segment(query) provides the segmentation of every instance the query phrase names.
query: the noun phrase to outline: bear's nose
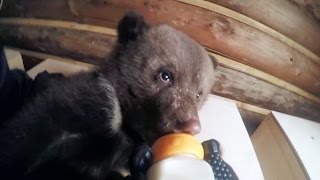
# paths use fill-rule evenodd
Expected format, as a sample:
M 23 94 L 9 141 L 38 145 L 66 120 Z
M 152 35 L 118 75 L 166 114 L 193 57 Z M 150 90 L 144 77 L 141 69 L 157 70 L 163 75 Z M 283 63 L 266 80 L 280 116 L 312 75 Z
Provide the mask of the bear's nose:
M 201 129 L 201 125 L 199 119 L 197 117 L 193 117 L 189 119 L 189 120 L 182 123 L 181 124 L 179 127 L 179 131 L 181 131 L 181 132 L 193 135 L 195 135 L 199 133 L 200 133 Z

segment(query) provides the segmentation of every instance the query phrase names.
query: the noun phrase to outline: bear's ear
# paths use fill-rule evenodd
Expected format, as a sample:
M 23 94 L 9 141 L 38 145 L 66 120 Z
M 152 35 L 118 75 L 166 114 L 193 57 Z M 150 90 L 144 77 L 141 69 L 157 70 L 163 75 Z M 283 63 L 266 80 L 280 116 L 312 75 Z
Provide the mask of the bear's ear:
M 128 41 L 133 40 L 134 40 L 146 30 L 148 29 L 148 26 L 142 16 L 135 12 L 129 12 L 123 17 L 118 26 L 118 30 L 117 28 L 118 34 L 118 41 L 122 44 L 126 44 Z

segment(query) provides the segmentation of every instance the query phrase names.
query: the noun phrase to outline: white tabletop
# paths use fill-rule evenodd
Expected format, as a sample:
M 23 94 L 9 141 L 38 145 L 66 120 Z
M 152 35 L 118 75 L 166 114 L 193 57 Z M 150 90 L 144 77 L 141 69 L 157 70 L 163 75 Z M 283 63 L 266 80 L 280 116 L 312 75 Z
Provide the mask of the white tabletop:
M 30 77 L 34 79 L 37 75 L 39 73 L 45 70 L 49 73 L 61 73 L 67 76 L 70 75 L 83 71 L 87 71 L 91 68 L 93 68 L 91 66 L 87 66 L 83 65 L 85 63 L 79 63 L 69 62 L 58 60 L 50 59 L 46 59 L 31 69 L 27 72 Z
M 202 126 L 202 131 L 197 137 L 199 140 L 204 141 L 212 138 L 218 141 L 220 145 L 222 152 L 222 157 L 234 170 L 238 176 L 240 180 L 259 180 L 264 179 L 261 169 L 252 144 L 250 138 L 242 120 L 239 112 L 235 103 L 230 102 L 223 99 L 217 96 L 210 95 L 208 99 L 199 113 L 200 119 Z
M 272 111 L 273 115 L 288 138 L 300 159 L 306 170 L 311 180 L 320 180 L 320 124 L 312 121 L 297 117 L 277 112 Z

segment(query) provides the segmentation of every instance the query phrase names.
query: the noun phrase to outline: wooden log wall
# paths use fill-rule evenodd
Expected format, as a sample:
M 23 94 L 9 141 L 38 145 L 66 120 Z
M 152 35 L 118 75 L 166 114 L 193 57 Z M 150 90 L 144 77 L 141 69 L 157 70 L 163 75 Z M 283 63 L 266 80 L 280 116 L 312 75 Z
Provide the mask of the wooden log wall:
M 244 15 L 252 18 L 270 27 L 286 36 L 291 38 L 298 43 L 302 45 L 314 53 L 319 56 L 320 54 L 320 44 L 318 40 L 320 39 L 320 24 L 316 21 L 320 21 L 320 5 L 319 1 L 315 0 L 309 0 L 305 1 L 297 0 L 271 0 L 253 1 L 255 0 L 248 1 L 226 0 L 207 0 L 208 2 L 212 2 L 240 13 Z
M 43 52 L 56 55 L 78 59 L 95 64 L 105 58 L 115 40 L 115 27 L 124 13 L 130 10 L 135 10 L 144 15 L 149 23 L 154 24 L 167 23 L 187 34 L 207 48 L 211 55 L 217 57 L 221 65 L 218 69 L 217 80 L 211 92 L 219 95 L 260 107 L 315 120 L 320 121 L 320 61 L 319 54 L 320 26 L 316 3 L 311 3 L 307 6 L 315 7 L 312 11 L 303 4 L 287 0 L 264 0 L 258 1 L 250 0 L 243 3 L 234 0 L 226 1 L 215 0 L 203 1 L 183 0 L 179 1 L 165 0 L 151 0 L 147 1 L 137 0 L 57 0 L 53 1 L 37 0 L 12 0 L 4 2 L 0 15 L 0 43 L 16 47 Z

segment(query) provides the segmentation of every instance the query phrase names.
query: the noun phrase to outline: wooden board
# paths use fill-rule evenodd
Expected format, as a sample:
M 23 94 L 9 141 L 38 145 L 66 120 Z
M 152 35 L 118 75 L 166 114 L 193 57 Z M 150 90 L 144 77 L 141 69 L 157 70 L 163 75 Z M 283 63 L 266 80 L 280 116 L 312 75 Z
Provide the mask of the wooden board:
M 320 121 L 320 113 L 319 104 L 305 99 L 304 97 L 297 95 L 291 92 L 251 76 L 225 67 L 219 66 L 216 73 L 216 79 L 212 91 L 214 94 L 247 103 L 251 104 L 268 109 L 275 110 L 302 117 L 308 117 L 313 120 Z
M 306 180 L 308 179 L 302 167 L 299 162 L 295 153 L 288 142 L 286 138 L 283 134 L 281 130 L 277 125 L 271 114 L 263 121 L 259 127 L 251 137 L 252 142 L 263 172 L 265 179 L 270 180 Z
M 272 28 L 285 35 L 309 49 L 315 53 L 320 57 L 320 44 L 317 40 L 320 39 L 320 22 L 319 24 L 320 16 L 320 5 L 318 8 L 316 2 L 309 1 L 293 0 L 258 0 L 260 1 L 252 0 L 245 1 L 231 0 L 206 0 L 206 1 L 218 4 L 224 7 L 228 8 L 245 15 L 262 23 Z
M 31 3 L 22 0 L 19 5 L 23 8 L 15 15 L 26 17 L 38 17 L 56 19 L 69 20 L 110 27 L 115 27 L 117 23 L 124 13 L 130 9 L 138 11 L 145 15 L 146 19 L 153 24 L 167 23 L 188 34 L 203 45 L 217 52 L 233 58 L 238 61 L 273 75 L 315 94 L 320 95 L 320 66 L 295 49 L 252 27 L 240 22 L 214 12 L 180 2 L 167 0 L 161 1 L 150 1 L 146 2 L 141 0 L 125 1 L 81 1 L 77 3 L 71 0 L 66 3 L 62 0 L 52 1 L 46 1 L 36 0 Z M 69 10 L 69 11 L 64 19 L 63 13 Z M 4 11 L 2 15 L 10 14 Z M 56 12 L 61 12 L 58 16 Z M 10 9 L 11 12 L 16 10 Z
M 202 141 L 213 139 L 217 140 L 220 144 L 223 159 L 232 166 L 239 178 L 239 179 L 254 180 L 262 180 L 264 179 L 261 171 L 260 166 L 258 161 L 249 136 L 244 125 L 235 103 L 229 102 L 216 96 L 210 95 L 204 105 L 199 112 L 199 116 L 202 126 L 202 130 L 200 134 L 195 136 Z
M 320 150 L 320 124 L 304 119 L 292 116 L 277 112 L 272 112 L 275 120 L 278 124 L 287 138 L 295 152 L 299 158 L 305 169 L 310 179 L 319 179 L 320 175 L 319 166 L 320 168 L 320 158 L 319 154 Z
M 266 81 L 282 88 L 290 91 L 300 95 L 318 103 L 320 103 L 320 98 L 298 87 L 278 78 L 274 76 L 246 65 L 233 60 L 213 53 L 209 53 L 211 57 L 212 56 L 217 59 L 218 63 L 223 66 L 245 73 L 251 76 L 256 77 L 262 80 Z
M 315 62 L 319 64 L 320 64 L 320 57 L 311 51 L 295 41 L 283 34 L 251 18 L 240 13 L 222 6 L 217 4 L 206 1 L 192 0 L 179 0 L 179 1 L 199 7 L 218 13 L 236 20 L 255 28 L 271 36 L 276 39 L 293 48 L 297 50 Z
M 320 1 L 318 0 L 294 0 L 292 1 L 295 5 L 299 6 L 299 8 L 307 12 L 308 15 L 315 19 L 319 21 L 320 19 Z
M 24 66 L 22 58 L 20 52 L 12 49 L 4 48 L 4 54 L 8 64 L 8 66 L 10 70 L 15 69 L 17 69 L 24 70 Z
M 97 59 L 104 60 L 110 52 L 115 40 L 114 36 L 110 36 L 103 34 L 84 31 L 77 31 L 65 29 L 53 28 L 48 28 L 27 26 L 23 27 L 13 26 L 6 26 L 0 25 L 0 43 L 17 47 L 21 47 L 25 49 L 34 50 L 48 53 L 65 57 L 71 57 L 77 59 L 82 59 L 90 62 L 91 59 Z M 82 58 L 86 57 L 86 59 Z
M 44 71 L 46 71 L 50 73 L 61 73 L 67 76 L 83 71 L 87 71 L 90 70 L 91 66 L 88 66 L 80 65 L 76 63 L 69 62 L 56 60 L 52 59 L 47 59 L 45 60 L 34 67 L 27 72 L 27 73 L 30 77 L 34 79 L 38 73 L 40 73 Z

